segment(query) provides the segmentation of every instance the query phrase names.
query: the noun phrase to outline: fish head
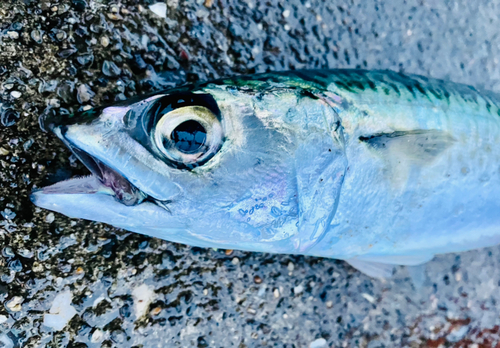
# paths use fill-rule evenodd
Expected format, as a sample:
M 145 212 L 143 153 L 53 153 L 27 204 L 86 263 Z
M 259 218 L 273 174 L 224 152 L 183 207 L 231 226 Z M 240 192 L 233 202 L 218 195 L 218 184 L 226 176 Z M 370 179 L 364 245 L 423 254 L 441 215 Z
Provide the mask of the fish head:
M 316 241 L 327 228 L 333 216 L 346 166 L 342 142 L 334 137 L 340 126 L 331 106 L 301 88 L 282 86 L 243 85 L 236 83 L 219 83 L 176 89 L 106 107 L 101 107 L 66 116 L 56 115 L 42 120 L 46 128 L 52 130 L 91 172 L 92 176 L 71 179 L 34 191 L 31 200 L 38 206 L 73 217 L 103 222 L 128 230 L 176 242 L 197 246 L 292 253 Z

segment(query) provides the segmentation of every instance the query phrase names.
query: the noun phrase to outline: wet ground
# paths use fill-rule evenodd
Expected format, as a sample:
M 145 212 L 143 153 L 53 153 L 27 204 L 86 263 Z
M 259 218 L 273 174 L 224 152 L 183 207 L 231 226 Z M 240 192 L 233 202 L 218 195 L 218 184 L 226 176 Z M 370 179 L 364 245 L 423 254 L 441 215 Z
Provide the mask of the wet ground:
M 500 247 L 453 255 L 439 256 L 425 266 L 425 276 L 421 282 L 413 282 L 409 274 L 419 272 L 399 266 L 393 279 L 383 281 L 370 279 L 340 261 L 307 257 L 207 250 L 179 245 L 122 231 L 102 224 L 72 219 L 35 208 L 27 198 L 32 188 L 87 172 L 53 135 L 41 131 L 37 121 L 41 113 L 69 112 L 188 82 L 244 73 L 303 68 L 338 67 L 397 70 L 451 80 L 500 91 L 500 40 L 499 31 L 500 1 L 298 1 L 169 0 L 166 10 L 148 1 L 38 0 L 1 1 L 0 7 L 0 347 L 371 347 L 494 347 L 499 341 Z

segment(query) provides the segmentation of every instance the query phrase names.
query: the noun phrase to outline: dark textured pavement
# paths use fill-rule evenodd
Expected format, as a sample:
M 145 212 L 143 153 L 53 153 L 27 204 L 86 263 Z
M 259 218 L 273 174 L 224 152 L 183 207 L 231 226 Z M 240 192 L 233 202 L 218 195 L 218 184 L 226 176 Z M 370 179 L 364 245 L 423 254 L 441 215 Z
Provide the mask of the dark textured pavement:
M 74 220 L 32 206 L 28 195 L 34 185 L 40 186 L 87 172 L 52 134 L 41 132 L 37 119 L 41 113 L 70 112 L 189 82 L 245 73 L 304 68 L 348 68 L 389 69 L 447 79 L 500 92 L 500 70 L 499 1 L 298 1 L 169 0 L 165 19 L 148 9 L 153 2 L 130 0 L 112 2 L 87 0 L 7 0 L 0 4 L 0 347 L 312 347 L 494 347 L 499 343 L 500 247 L 438 257 L 421 269 L 398 267 L 393 278 L 385 281 L 370 279 L 340 261 L 308 257 L 208 250 L 173 244 L 86 221 Z

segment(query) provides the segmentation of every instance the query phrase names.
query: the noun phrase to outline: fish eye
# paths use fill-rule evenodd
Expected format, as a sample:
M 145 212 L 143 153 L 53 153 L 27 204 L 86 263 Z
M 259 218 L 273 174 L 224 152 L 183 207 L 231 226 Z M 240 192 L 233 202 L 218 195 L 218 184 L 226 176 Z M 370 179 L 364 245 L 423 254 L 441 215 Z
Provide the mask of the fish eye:
M 199 166 L 207 162 L 219 150 L 222 145 L 223 137 L 222 127 L 218 119 L 211 110 L 202 106 L 191 105 L 177 108 L 168 112 L 161 116 L 153 131 L 155 144 L 161 153 L 171 162 L 177 167 L 192 168 Z
M 205 144 L 207 132 L 203 126 L 198 122 L 193 120 L 189 120 L 182 123 L 177 126 L 172 132 L 170 137 L 173 142 L 175 146 L 180 152 L 188 154 L 197 152 Z

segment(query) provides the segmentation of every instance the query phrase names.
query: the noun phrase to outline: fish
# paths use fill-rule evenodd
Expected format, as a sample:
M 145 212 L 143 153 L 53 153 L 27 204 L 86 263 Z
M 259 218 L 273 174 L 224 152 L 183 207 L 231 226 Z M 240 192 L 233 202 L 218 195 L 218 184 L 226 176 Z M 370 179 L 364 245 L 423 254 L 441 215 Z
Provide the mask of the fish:
M 422 265 L 438 254 L 466 251 L 500 244 L 500 98 L 493 93 L 461 84 L 392 71 L 337 70 L 299 70 L 240 76 L 187 85 L 68 115 L 51 114 L 40 119 L 43 127 L 53 132 L 90 171 L 91 175 L 71 179 L 33 190 L 31 200 L 37 206 L 72 217 L 101 222 L 126 230 L 170 241 L 198 247 L 232 249 L 256 252 L 305 255 L 343 260 L 367 275 L 382 278 L 392 276 L 395 265 L 410 266 Z

